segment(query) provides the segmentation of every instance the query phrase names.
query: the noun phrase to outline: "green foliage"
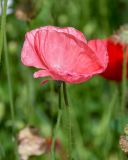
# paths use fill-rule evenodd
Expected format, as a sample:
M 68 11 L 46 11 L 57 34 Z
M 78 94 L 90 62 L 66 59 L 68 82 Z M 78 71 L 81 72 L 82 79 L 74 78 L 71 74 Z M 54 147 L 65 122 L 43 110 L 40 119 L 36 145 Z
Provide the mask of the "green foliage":
M 57 112 L 57 91 L 55 82 L 49 82 L 43 86 L 39 86 L 42 79 L 34 79 L 32 75 L 36 69 L 24 67 L 21 63 L 20 58 L 21 48 L 24 40 L 24 36 L 27 31 L 40 26 L 49 25 L 56 25 L 61 27 L 70 26 L 77 28 L 85 34 L 88 39 L 96 37 L 103 38 L 109 36 L 123 23 L 127 23 L 128 11 L 128 4 L 127 0 L 96 0 L 98 1 L 90 0 L 39 0 L 37 1 L 31 0 L 35 7 L 33 11 L 34 13 L 30 21 L 29 14 L 29 6 L 26 7 L 25 0 L 15 0 L 12 7 L 15 12 L 7 16 L 6 32 L 7 40 L 7 48 L 4 42 L 4 52 L 8 52 L 9 69 L 7 66 L 6 55 L 2 54 L 1 64 L 0 65 L 0 159 L 5 160 L 15 160 L 16 156 L 14 150 L 14 142 L 12 139 L 12 128 L 14 128 L 16 135 L 24 127 L 28 125 L 32 125 L 38 128 L 43 137 L 50 137 L 52 134 L 52 127 L 56 120 Z M 70 103 L 72 107 L 72 122 L 73 130 L 72 128 L 73 142 L 73 154 L 74 160 L 120 160 L 121 153 L 119 147 L 119 136 L 123 129 L 123 125 L 127 123 L 128 119 L 126 114 L 120 115 L 120 99 L 119 84 L 105 80 L 98 75 L 85 83 L 76 85 L 68 85 L 68 94 L 70 98 Z M 1 56 L 4 39 L 4 31 L 5 27 L 1 27 L 0 34 L 0 54 Z M 57 135 L 64 146 L 65 136 L 62 130 Z M 48 160 L 49 156 L 48 154 L 31 159 L 39 160 L 43 159 Z M 23 14 L 19 20 L 16 14 L 19 7 Z M 8 86 L 8 82 L 11 83 L 13 92 L 10 99 L 10 90 Z M 14 110 L 13 112 L 9 101 L 14 100 Z M 3 25 L 5 18 L 4 13 L 1 17 L 1 25 Z M 28 17 L 28 22 L 24 21 L 24 15 Z M 12 81 L 7 81 L 9 75 Z

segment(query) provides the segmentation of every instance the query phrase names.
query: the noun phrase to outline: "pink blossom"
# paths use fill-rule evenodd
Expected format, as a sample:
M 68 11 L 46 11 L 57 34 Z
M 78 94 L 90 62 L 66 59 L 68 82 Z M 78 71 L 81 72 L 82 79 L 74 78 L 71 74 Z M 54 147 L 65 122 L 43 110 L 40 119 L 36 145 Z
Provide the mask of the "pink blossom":
M 26 33 L 25 40 L 24 44 L 23 45 L 21 56 L 22 63 L 27 66 L 34 67 L 38 68 L 39 70 L 33 74 L 35 78 L 51 76 L 53 78 L 51 79 L 63 81 L 70 83 L 80 83 L 85 81 L 92 77 L 93 75 L 101 73 L 106 69 L 108 60 L 107 54 L 107 50 L 103 42 L 99 39 L 87 41 L 84 35 L 79 31 L 75 29 L 70 27 L 62 28 L 51 26 L 46 26 L 31 31 Z

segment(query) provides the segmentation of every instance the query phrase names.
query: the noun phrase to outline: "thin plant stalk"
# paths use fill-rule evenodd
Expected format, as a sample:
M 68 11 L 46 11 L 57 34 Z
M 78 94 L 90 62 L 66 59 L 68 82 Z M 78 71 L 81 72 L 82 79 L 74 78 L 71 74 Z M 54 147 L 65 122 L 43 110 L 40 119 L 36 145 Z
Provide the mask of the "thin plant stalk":
M 5 58 L 5 62 L 7 73 L 8 88 L 9 92 L 10 109 L 11 113 L 12 125 L 12 138 L 14 145 L 16 159 L 18 159 L 17 146 L 17 144 L 15 138 L 16 134 L 15 136 L 15 116 L 14 107 L 13 94 L 13 90 L 11 76 L 10 67 L 8 54 L 7 45 L 6 34 L 4 31 L 4 48 Z
M 33 79 L 30 75 L 29 71 L 26 73 L 28 73 L 27 76 L 27 80 L 28 84 L 27 84 L 28 98 L 28 105 L 27 109 L 28 119 L 28 124 L 30 125 L 33 121 L 33 116 L 30 115 L 34 115 L 34 107 L 33 106 L 35 102 L 35 97 L 34 92 L 35 94 L 34 90 Z M 30 112 L 31 110 L 31 114 L 29 114 Z
M 0 30 L 0 61 L 1 63 L 1 58 L 3 46 L 4 36 L 4 31 L 6 27 L 5 28 L 6 24 L 6 16 L 7 4 L 7 0 L 4 0 L 3 3 L 4 1 L 4 6 L 2 7 L 1 5 L 2 11 L 1 21 Z M 2 3 L 2 0 L 1 2 Z
M 67 83 L 63 82 L 63 89 L 64 97 L 65 105 L 69 107 L 68 97 L 67 92 L 66 84 Z
M 0 61 L 1 63 L 1 58 L 3 46 L 4 32 L 6 24 L 6 16 L 7 4 L 7 0 L 4 0 L 4 6 L 2 6 L 2 0 L 0 0 L 0 3 L 2 12 L 0 13 L 2 13 L 1 17 L 0 32 Z M 1 144 L 0 148 L 1 152 L 1 157 L 0 158 L 5 155 L 4 149 L 3 148 Z M 2 142 L 1 143 L 2 145 Z
M 66 114 L 66 118 L 64 122 L 66 127 L 67 142 L 67 148 L 68 146 L 67 151 L 67 160 L 71 160 L 72 158 L 71 159 L 72 155 L 72 142 L 71 127 L 71 114 L 70 116 L 71 111 L 70 104 L 69 106 L 67 91 L 66 84 L 67 83 L 63 82 L 63 90 L 65 105 L 66 105 L 65 110 Z
M 6 36 L 4 33 L 4 46 L 5 60 L 6 67 L 7 73 L 8 84 L 9 94 L 10 107 L 12 120 L 13 126 L 12 130 L 13 128 L 13 132 L 14 134 L 15 118 L 14 109 L 13 94 L 12 84 L 11 75 L 10 69 L 9 65 L 10 67 L 9 61 L 7 47 L 7 43 Z
M 61 107 L 62 109 L 61 105 L 61 83 L 60 82 L 57 83 L 60 83 L 58 86 L 58 104 L 59 108 L 58 106 L 58 112 L 57 121 L 54 129 L 53 130 L 52 142 L 51 147 L 51 160 L 56 160 L 55 155 L 55 148 L 56 138 L 57 132 L 59 128 L 61 120 L 62 112 L 62 111 Z
M 126 112 L 125 111 L 125 106 L 126 98 L 125 100 L 126 95 L 126 91 L 127 79 L 126 80 L 127 72 L 127 59 L 126 55 L 127 57 L 126 52 L 126 48 L 124 48 L 124 52 L 123 61 L 123 65 L 122 78 L 122 91 L 121 104 L 122 113 Z

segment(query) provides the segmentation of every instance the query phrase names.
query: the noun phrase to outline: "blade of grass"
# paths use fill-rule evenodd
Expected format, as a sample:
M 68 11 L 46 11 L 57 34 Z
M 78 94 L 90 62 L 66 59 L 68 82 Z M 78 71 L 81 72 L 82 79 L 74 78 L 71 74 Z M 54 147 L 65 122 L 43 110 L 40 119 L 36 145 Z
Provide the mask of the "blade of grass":
M 1 61 L 1 57 L 3 46 L 4 31 L 6 24 L 6 16 L 7 4 L 7 0 L 4 0 L 3 3 L 4 1 L 4 6 L 2 6 L 2 1 L 3 0 L 0 0 L 0 4 L 2 12 L 1 13 L 1 17 L 0 32 L 0 63 Z M 0 150 L 1 154 L 2 157 L 2 152 L 4 157 L 5 152 L 4 154 L 4 149 L 1 144 L 0 148 L 1 152 Z
M 122 92 L 121 103 L 121 107 L 122 113 L 125 113 L 125 109 L 126 99 L 125 100 L 126 96 L 126 92 L 127 78 L 126 80 L 127 72 L 127 60 L 126 47 L 124 50 L 123 59 L 123 63 L 122 76 Z
M 104 146 L 102 150 L 102 154 L 101 157 L 102 155 L 104 159 L 106 159 L 110 148 L 109 144 L 108 146 L 110 140 L 109 135 L 111 131 L 110 128 L 111 121 L 112 119 L 112 115 L 114 114 L 114 110 L 116 106 L 116 104 L 115 106 L 118 96 L 118 92 L 116 88 L 112 96 L 112 98 L 109 105 L 105 107 L 107 108 L 105 110 L 103 116 L 101 120 L 101 122 L 98 128 L 97 127 L 96 136 L 94 140 L 94 144 L 99 147 L 100 146 L 103 144 L 104 144 Z
M 1 5 L 2 11 L 1 23 L 0 30 L 0 61 L 1 63 L 1 58 L 3 46 L 4 32 L 6 24 L 6 16 L 7 4 L 7 0 L 4 0 L 3 3 L 4 1 L 4 6 L 2 7 Z M 2 3 L 2 0 L 1 2 Z

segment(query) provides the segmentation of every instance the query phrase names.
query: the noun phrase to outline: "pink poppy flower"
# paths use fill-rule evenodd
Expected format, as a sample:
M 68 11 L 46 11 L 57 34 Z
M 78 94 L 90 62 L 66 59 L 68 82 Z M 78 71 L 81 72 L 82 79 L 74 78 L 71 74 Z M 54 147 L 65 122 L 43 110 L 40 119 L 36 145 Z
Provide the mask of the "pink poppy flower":
M 107 50 L 104 44 L 101 40 L 95 39 L 97 40 L 91 40 L 87 42 L 83 34 L 79 31 L 75 29 L 70 27 L 62 28 L 51 26 L 46 26 L 31 31 L 27 33 L 26 32 L 25 41 L 22 50 L 21 56 L 21 60 L 23 64 L 27 66 L 39 68 L 39 70 L 33 74 L 35 78 L 51 76 L 53 78 L 51 79 L 63 81 L 70 83 L 80 83 L 85 81 L 92 77 L 93 75 L 98 74 L 102 72 L 106 69 L 108 60 L 107 54 Z

